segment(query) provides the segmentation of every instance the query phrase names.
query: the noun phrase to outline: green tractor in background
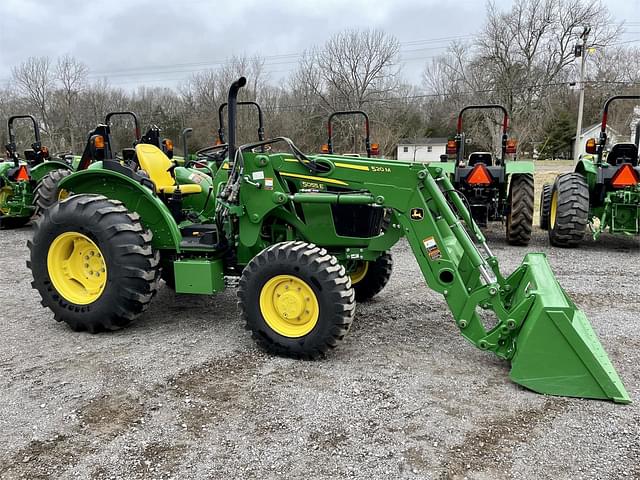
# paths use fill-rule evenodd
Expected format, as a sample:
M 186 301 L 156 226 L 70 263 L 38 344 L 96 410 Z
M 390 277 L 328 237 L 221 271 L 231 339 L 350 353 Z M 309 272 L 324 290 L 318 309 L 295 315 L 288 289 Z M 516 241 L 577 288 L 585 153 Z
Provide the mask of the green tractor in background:
M 55 178 L 56 182 L 63 177 L 71 172 L 72 166 L 64 160 L 51 160 L 48 148 L 42 145 L 39 126 L 35 118 L 31 115 L 15 115 L 8 118 L 8 128 L 9 142 L 6 146 L 6 158 L 0 160 L 0 227 L 7 228 L 16 228 L 27 224 L 39 208 L 45 208 L 47 203 L 45 199 L 46 191 L 50 186 L 50 178 Z M 33 128 L 34 140 L 30 149 L 24 150 L 24 156 L 22 160 L 17 151 L 15 121 L 22 119 L 29 119 Z
M 506 221 L 506 241 L 512 245 L 526 245 L 530 242 L 533 222 L 534 196 L 534 162 L 516 160 L 516 143 L 507 136 L 509 121 L 507 110 L 501 105 L 467 105 L 460 111 L 457 121 L 457 132 L 454 140 L 448 142 L 446 154 L 455 156 L 455 163 L 447 162 L 441 163 L 441 168 L 450 174 L 454 186 L 464 197 L 476 223 L 481 226 L 486 226 L 489 221 Z M 463 114 L 471 110 L 497 110 L 503 113 L 501 145 L 501 155 L 498 159 L 490 152 L 472 152 L 465 156 L 465 147 L 467 140 L 463 127 Z M 508 160 L 506 155 L 514 155 L 514 160 Z
M 638 143 L 640 139 L 640 123 L 636 129 L 635 143 L 627 142 L 614 144 L 606 153 L 607 141 L 607 117 L 610 104 L 616 100 L 634 99 L 639 100 L 640 96 L 630 95 L 622 95 L 609 98 L 604 104 L 600 136 L 597 142 L 593 138 L 587 140 L 586 147 L 587 154 L 579 159 L 574 172 L 558 176 L 553 184 L 544 184 L 541 194 L 540 226 L 548 231 L 551 245 L 563 247 L 577 247 L 583 238 L 586 226 L 590 225 L 595 241 L 606 230 L 613 234 L 640 235 L 640 168 L 638 164 Z
M 126 327 L 146 310 L 158 290 L 160 277 L 170 278 L 177 293 L 209 295 L 226 289 L 226 278 L 237 282 L 241 316 L 257 343 L 274 354 L 311 359 L 322 357 L 342 341 L 352 325 L 356 305 L 351 276 L 356 262 L 374 262 L 405 236 L 428 286 L 442 295 L 461 335 L 474 345 L 512 363 L 511 379 L 534 391 L 548 394 L 608 399 L 627 404 L 630 399 L 583 312 L 572 303 L 555 278 L 544 254 L 528 254 L 521 266 L 505 278 L 500 271 L 498 261 L 441 166 L 335 155 L 305 155 L 285 136 L 236 146 L 236 97 L 247 81 L 243 76 L 230 86 L 228 98 L 228 158 L 213 178 L 197 168 L 177 167 L 156 145 L 138 143 L 129 162 L 118 161 L 112 153 L 60 181 L 60 188 L 68 195 L 35 221 L 29 265 L 43 305 L 74 330 L 102 331 Z M 384 209 L 394 212 L 390 227 L 383 230 Z M 269 146 L 284 145 L 285 153 L 267 153 Z M 494 325 L 485 323 L 487 314 L 493 315 Z M 322 186 L 313 189 L 302 181 Z

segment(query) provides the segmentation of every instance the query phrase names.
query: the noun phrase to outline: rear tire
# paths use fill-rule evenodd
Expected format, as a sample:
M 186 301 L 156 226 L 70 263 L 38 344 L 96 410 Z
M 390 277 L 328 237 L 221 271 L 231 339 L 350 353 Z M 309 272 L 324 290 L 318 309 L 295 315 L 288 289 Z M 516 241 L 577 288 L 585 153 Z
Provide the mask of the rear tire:
M 348 276 L 343 266 L 323 248 L 301 241 L 293 241 L 274 244 L 254 257 L 243 271 L 239 284 L 238 294 L 241 313 L 247 328 L 260 346 L 273 353 L 296 358 L 313 359 L 325 356 L 327 351 L 336 347 L 348 332 L 353 319 L 355 308 L 354 293 Z
M 562 247 L 577 247 L 583 238 L 585 229 L 588 222 L 589 202 L 589 190 L 585 179 L 580 173 L 570 173 L 558 176 L 554 184 L 552 190 L 549 221 L 549 238 L 552 245 Z
M 41 215 L 43 210 L 48 209 L 58 201 L 58 185 L 61 180 L 72 173 L 70 170 L 64 169 L 57 169 L 50 172 L 42 178 L 34 190 L 34 204 L 36 208 L 35 216 Z
M 31 285 L 40 292 L 42 305 L 52 310 L 57 321 L 64 321 L 74 330 L 95 333 L 105 330 L 114 330 L 128 325 L 145 310 L 158 289 L 159 267 L 159 256 L 151 246 L 152 233 L 143 228 L 138 214 L 129 212 L 121 202 L 98 195 L 75 195 L 44 210 L 42 216 L 34 221 L 33 240 L 28 242 L 31 260 L 26 264 L 31 268 L 34 280 Z M 97 281 L 99 270 L 105 276 Z M 76 251 L 81 258 L 76 257 Z
M 508 196 L 510 205 L 506 225 L 506 236 L 509 244 L 525 246 L 530 244 L 533 220 L 534 198 L 534 182 L 532 174 L 513 174 L 510 183 Z
M 390 252 L 386 251 L 374 261 L 366 262 L 366 272 L 362 278 L 358 279 L 351 275 L 352 285 L 355 292 L 355 298 L 357 302 L 362 302 L 372 298 L 383 290 L 390 278 L 393 266 L 393 260 Z
M 546 182 L 543 186 L 540 198 L 540 214 L 539 218 L 540 228 L 544 230 L 549 230 L 549 220 L 551 201 L 552 189 L 553 185 Z

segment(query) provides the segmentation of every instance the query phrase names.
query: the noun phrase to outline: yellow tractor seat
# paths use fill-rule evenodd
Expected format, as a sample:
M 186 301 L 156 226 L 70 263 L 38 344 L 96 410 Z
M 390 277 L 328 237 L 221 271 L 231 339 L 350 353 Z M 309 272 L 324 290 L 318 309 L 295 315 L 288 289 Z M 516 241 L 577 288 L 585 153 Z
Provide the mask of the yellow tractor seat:
M 141 169 L 147 173 L 150 179 L 155 184 L 156 189 L 159 193 L 168 194 L 174 193 L 178 186 L 175 180 L 169 171 L 173 164 L 169 158 L 156 146 L 148 144 L 138 144 L 135 148 L 136 156 Z M 183 195 L 189 194 L 200 193 L 202 190 L 201 186 L 196 184 L 181 184 L 179 188 Z

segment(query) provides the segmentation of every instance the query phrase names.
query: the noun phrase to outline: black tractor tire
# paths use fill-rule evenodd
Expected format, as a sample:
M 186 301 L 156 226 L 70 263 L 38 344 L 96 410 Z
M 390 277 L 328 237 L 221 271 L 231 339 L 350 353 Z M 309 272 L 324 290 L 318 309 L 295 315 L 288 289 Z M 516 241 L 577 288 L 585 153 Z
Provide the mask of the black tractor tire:
M 335 348 L 347 333 L 352 323 L 355 310 L 355 295 L 345 268 L 339 264 L 338 260 L 324 249 L 303 241 L 290 241 L 272 245 L 253 258 L 243 271 L 239 284 L 238 297 L 242 317 L 256 342 L 264 349 L 275 354 L 302 359 L 316 359 L 325 356 L 328 350 Z M 317 320 L 310 331 L 300 335 L 286 335 L 278 332 L 269 322 L 265 319 L 266 311 L 261 305 L 261 301 L 269 302 L 268 285 L 282 278 L 291 278 L 296 282 L 301 282 L 317 303 Z M 297 284 L 292 284 L 291 292 L 295 292 Z M 304 309 L 313 310 L 306 302 Z M 281 313 L 281 320 L 287 313 Z
M 352 276 L 352 286 L 355 292 L 355 298 L 357 302 L 363 302 L 369 300 L 382 291 L 387 284 L 392 273 L 393 265 L 393 260 L 390 252 L 386 251 L 374 261 L 367 262 L 367 269 L 363 278 L 354 283 Z
M 511 178 L 508 197 L 509 201 L 509 211 L 506 223 L 506 236 L 508 244 L 524 246 L 528 245 L 531 239 L 533 221 L 534 199 L 534 180 L 532 174 L 513 174 Z
M 32 287 L 38 290 L 42 298 L 41 304 L 53 311 L 56 321 L 67 323 L 73 330 L 93 333 L 125 327 L 145 311 L 158 288 L 159 278 L 159 255 L 151 246 L 152 233 L 143 228 L 138 214 L 129 212 L 121 202 L 98 195 L 84 195 L 75 195 L 44 210 L 42 216 L 34 221 L 33 239 L 28 242 L 30 260 L 27 264 L 33 275 Z M 59 262 L 58 275 L 69 270 L 68 264 L 76 254 L 76 239 L 80 237 L 90 240 L 97 249 L 94 257 L 102 257 L 106 279 L 99 296 L 85 302 L 69 301 L 55 288 L 52 276 Z M 55 260 L 56 250 L 52 245 L 65 235 L 70 236 L 74 241 L 70 251 L 66 249 L 67 261 Z M 49 261 L 50 251 L 54 261 Z
M 551 244 L 555 246 L 574 248 L 582 241 L 588 220 L 589 204 L 589 190 L 584 176 L 578 173 L 570 173 L 558 176 L 554 184 L 552 190 L 548 233 Z M 554 212 L 554 196 L 556 205 Z
M 539 220 L 540 228 L 544 230 L 549 230 L 549 219 L 551 202 L 551 198 L 553 185 L 546 182 L 543 186 L 542 191 L 540 197 L 540 211 Z
M 34 204 L 36 208 L 35 216 L 42 215 L 42 211 L 48 209 L 58 201 L 58 184 L 64 177 L 69 176 L 72 172 L 68 169 L 59 169 L 53 170 L 43 177 L 34 190 Z

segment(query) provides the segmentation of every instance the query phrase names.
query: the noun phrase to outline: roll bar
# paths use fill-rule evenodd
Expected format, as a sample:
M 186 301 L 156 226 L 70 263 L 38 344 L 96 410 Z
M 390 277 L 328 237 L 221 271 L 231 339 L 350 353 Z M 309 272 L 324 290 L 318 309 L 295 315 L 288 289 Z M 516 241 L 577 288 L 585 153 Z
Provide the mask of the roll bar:
M 507 140 L 507 132 L 509 124 L 509 118 L 507 110 L 504 106 L 497 104 L 484 104 L 480 105 L 470 105 L 463 107 L 458 116 L 457 123 L 457 133 L 456 137 L 457 151 L 456 157 L 458 163 L 463 160 L 464 153 L 463 149 L 462 140 L 463 132 L 462 128 L 463 124 L 463 114 L 469 110 L 480 110 L 497 109 L 503 111 L 503 118 L 502 127 L 503 131 L 502 135 L 501 156 L 503 160 L 506 154 Z
M 141 139 L 141 133 L 139 121 L 137 116 L 134 112 L 128 111 L 119 111 L 117 112 L 111 112 L 106 115 L 105 120 L 105 124 L 109 126 L 111 118 L 115 116 L 129 116 L 133 118 L 135 127 L 134 128 L 134 133 L 136 142 L 139 142 Z
M 16 152 L 17 151 L 16 136 L 14 128 L 14 124 L 15 120 L 24 119 L 29 119 L 33 126 L 35 142 L 32 146 L 35 151 L 41 147 L 41 137 L 39 127 L 35 118 L 35 117 L 29 114 L 23 114 L 21 115 L 14 115 L 9 117 L 8 122 L 8 126 L 9 142 L 6 146 L 7 150 L 14 161 L 17 168 L 19 161 Z
M 333 154 L 333 133 L 332 122 L 335 117 L 339 116 L 360 115 L 364 117 L 365 121 L 365 144 L 367 152 L 367 156 L 371 157 L 372 155 L 370 139 L 370 127 L 369 118 L 367 113 L 361 110 L 351 110 L 347 111 L 338 111 L 331 113 L 328 119 L 327 125 L 328 133 L 328 139 L 327 143 L 329 151 L 328 154 Z
M 608 118 L 608 110 L 611 103 L 616 100 L 636 100 L 640 99 L 640 95 L 617 95 L 609 98 L 605 101 L 603 109 L 601 128 L 597 150 L 597 159 L 598 163 L 601 163 L 603 158 L 604 150 L 606 144 L 607 138 L 606 130 Z M 638 147 L 638 128 L 636 131 L 636 137 L 635 142 Z
M 261 107 L 257 102 L 253 101 L 242 101 L 240 102 L 236 102 L 236 105 L 252 105 L 256 107 L 258 114 L 258 130 L 257 132 L 259 141 L 263 141 L 265 139 L 264 132 L 264 120 L 263 111 Z M 218 138 L 220 143 L 225 143 L 224 134 L 224 124 L 223 115 L 224 109 L 228 106 L 228 102 L 220 104 L 218 111 L 219 123 L 218 134 Z

